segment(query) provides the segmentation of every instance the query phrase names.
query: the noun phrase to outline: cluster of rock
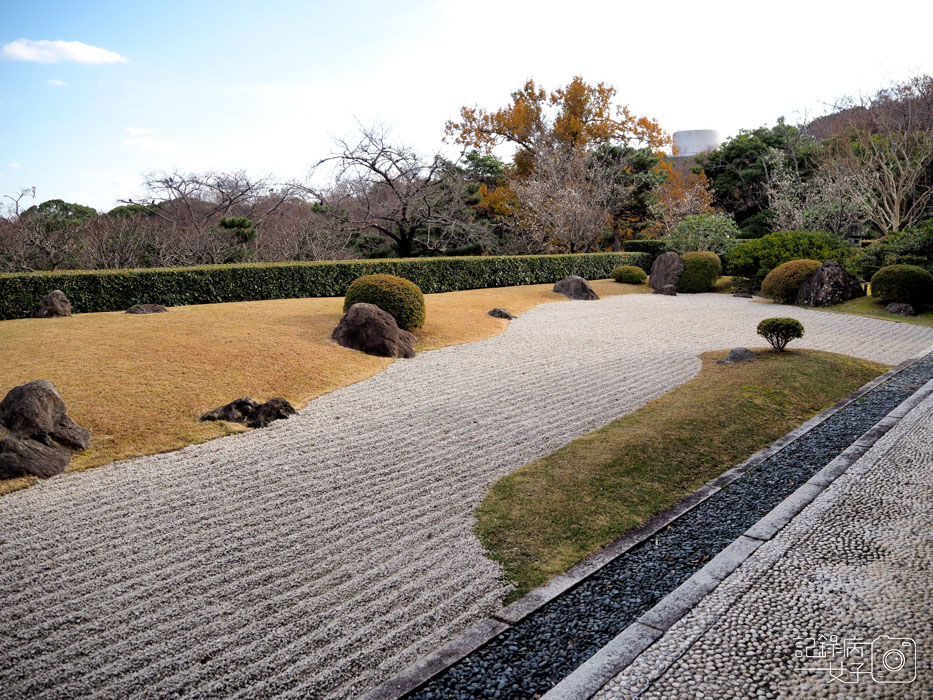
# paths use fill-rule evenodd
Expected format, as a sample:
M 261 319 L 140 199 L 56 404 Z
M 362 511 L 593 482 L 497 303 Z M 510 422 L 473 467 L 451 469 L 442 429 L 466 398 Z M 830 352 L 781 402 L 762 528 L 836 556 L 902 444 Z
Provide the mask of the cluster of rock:
M 858 279 L 834 261 L 826 261 L 800 286 L 796 301 L 797 305 L 820 306 L 835 305 L 865 295 L 865 291 Z
M 649 276 L 649 285 L 655 294 L 660 294 L 672 296 L 676 296 L 676 290 L 681 277 L 684 271 L 684 264 L 679 254 L 673 251 L 669 251 L 657 257 L 653 262 Z
M 274 421 L 288 418 L 288 417 L 297 413 L 292 405 L 283 398 L 273 398 L 261 404 L 249 397 L 244 397 L 214 409 L 201 416 L 200 421 L 228 421 L 244 424 L 251 428 L 264 428 Z
M 56 289 L 44 297 L 33 309 L 32 318 L 71 317 L 72 313 L 72 307 L 70 301 L 62 291 Z M 125 312 L 129 314 L 148 314 L 169 312 L 167 307 L 157 304 L 135 304 Z
M 12 389 L 0 403 L 0 478 L 11 478 L 30 475 L 46 478 L 63 472 L 69 463 L 73 451 L 86 449 L 90 443 L 90 432 L 69 417 L 64 403 L 55 386 L 47 380 L 36 380 Z

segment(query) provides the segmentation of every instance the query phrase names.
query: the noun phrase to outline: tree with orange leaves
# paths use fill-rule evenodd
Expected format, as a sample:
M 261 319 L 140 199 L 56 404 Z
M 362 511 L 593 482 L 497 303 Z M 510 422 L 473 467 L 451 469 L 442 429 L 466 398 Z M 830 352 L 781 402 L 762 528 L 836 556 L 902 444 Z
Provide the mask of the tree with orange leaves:
M 635 229 L 647 218 L 647 203 L 637 211 L 651 188 L 667 174 L 653 171 L 664 149 L 670 145 L 670 138 L 654 120 L 634 115 L 627 106 L 616 103 L 616 89 L 604 83 L 590 85 L 577 75 L 570 83 L 550 93 L 529 79 L 522 88 L 513 92 L 509 105 L 492 112 L 477 106 L 461 108 L 459 121 L 447 121 L 444 140 L 488 154 L 504 143 L 517 147 L 513 159 L 495 186 L 487 182 L 479 191 L 479 207 L 494 216 L 517 236 L 521 248 L 525 244 L 563 250 L 591 249 L 596 245 L 594 229 L 598 221 L 612 236 L 614 249 L 619 249 L 620 227 Z M 571 229 L 585 221 L 586 234 L 565 242 L 557 232 L 525 242 L 535 229 L 553 229 L 553 222 L 543 225 L 541 215 L 545 199 L 551 208 L 564 207 L 549 214 Z M 596 181 L 614 184 L 606 202 L 582 208 L 582 193 L 592 193 Z M 608 218 L 593 213 L 602 206 L 608 213 Z M 639 197 L 637 186 L 645 190 Z
M 491 112 L 479 107 L 462 107 L 459 121 L 447 121 L 445 140 L 487 152 L 504 143 L 511 143 L 519 147 L 515 157 L 516 174 L 520 176 L 531 171 L 536 153 L 544 143 L 575 149 L 588 150 L 604 144 L 647 147 L 659 151 L 670 145 L 670 138 L 653 119 L 633 115 L 627 105 L 616 104 L 616 89 L 601 82 L 592 86 L 577 75 L 568 85 L 549 93 L 529 79 L 522 88 L 513 92 L 509 106 Z
M 655 235 L 665 236 L 670 234 L 679 222 L 689 215 L 699 215 L 712 213 L 713 196 L 709 189 L 710 182 L 703 171 L 696 173 L 673 168 L 666 162 L 666 168 L 670 173 L 666 182 L 657 187 L 653 192 L 655 200 L 651 207 L 651 212 L 653 220 L 650 229 Z

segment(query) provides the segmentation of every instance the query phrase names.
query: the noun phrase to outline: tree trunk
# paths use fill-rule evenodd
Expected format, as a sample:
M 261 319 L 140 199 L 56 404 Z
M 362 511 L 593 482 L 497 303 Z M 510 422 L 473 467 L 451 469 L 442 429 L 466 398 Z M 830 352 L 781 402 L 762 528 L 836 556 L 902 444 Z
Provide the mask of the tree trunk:
M 399 235 L 398 244 L 398 249 L 399 257 L 404 258 L 412 257 L 413 239 L 413 235 L 405 234 Z

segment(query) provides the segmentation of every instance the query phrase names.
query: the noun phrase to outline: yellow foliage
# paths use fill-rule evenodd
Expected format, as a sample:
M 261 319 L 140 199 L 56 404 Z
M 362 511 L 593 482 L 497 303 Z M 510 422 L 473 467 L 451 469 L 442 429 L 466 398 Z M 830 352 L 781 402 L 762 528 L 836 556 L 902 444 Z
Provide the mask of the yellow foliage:
M 524 87 L 511 93 L 512 101 L 508 106 L 491 112 L 479 107 L 462 107 L 459 121 L 448 121 L 445 129 L 446 137 L 458 144 L 488 152 L 503 142 L 510 142 L 533 154 L 537 138 L 546 136 L 573 148 L 589 148 L 602 143 L 623 143 L 638 142 L 657 151 L 670 146 L 670 138 L 653 119 L 633 115 L 627 106 L 615 104 L 616 89 L 601 82 L 595 85 L 588 84 L 578 75 L 569 84 L 548 94 L 529 78 Z M 550 123 L 546 112 L 547 106 L 557 111 Z

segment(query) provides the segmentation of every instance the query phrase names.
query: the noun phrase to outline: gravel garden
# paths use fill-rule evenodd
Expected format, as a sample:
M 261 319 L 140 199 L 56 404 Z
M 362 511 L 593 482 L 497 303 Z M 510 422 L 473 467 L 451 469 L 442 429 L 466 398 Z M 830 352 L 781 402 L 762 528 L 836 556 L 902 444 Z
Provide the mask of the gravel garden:
M 722 294 L 670 294 L 663 267 L 680 263 L 669 258 L 651 271 L 656 293 L 599 297 L 587 281 L 572 277 L 554 288 L 582 299 L 517 308 L 514 321 L 490 318 L 502 334 L 381 364 L 382 371 L 312 399 L 298 414 L 248 432 L 52 479 L 0 499 L 0 517 L 5 535 L 0 591 L 5 608 L 2 675 L 13 696 L 238 695 L 357 696 L 377 686 L 486 616 L 496 614 L 514 586 L 475 536 L 475 512 L 497 480 L 672 391 L 698 374 L 705 351 L 761 345 L 759 323 L 777 315 L 806 330 L 791 346 L 868 360 L 830 402 L 889 366 L 915 355 L 933 342 L 933 331 L 922 326 L 827 313 Z M 536 614 L 418 692 L 421 697 L 535 697 L 747 527 L 893 405 L 933 370 L 927 360 L 888 382 L 765 469 L 757 469 L 693 512 L 698 527 L 675 528 Z M 396 320 L 373 305 L 372 324 L 351 328 L 336 342 L 370 342 L 372 328 L 396 327 Z M 671 505 L 709 476 L 698 470 L 657 506 Z M 644 285 L 605 282 L 595 288 L 647 290 Z M 501 290 L 483 290 L 483 303 Z

